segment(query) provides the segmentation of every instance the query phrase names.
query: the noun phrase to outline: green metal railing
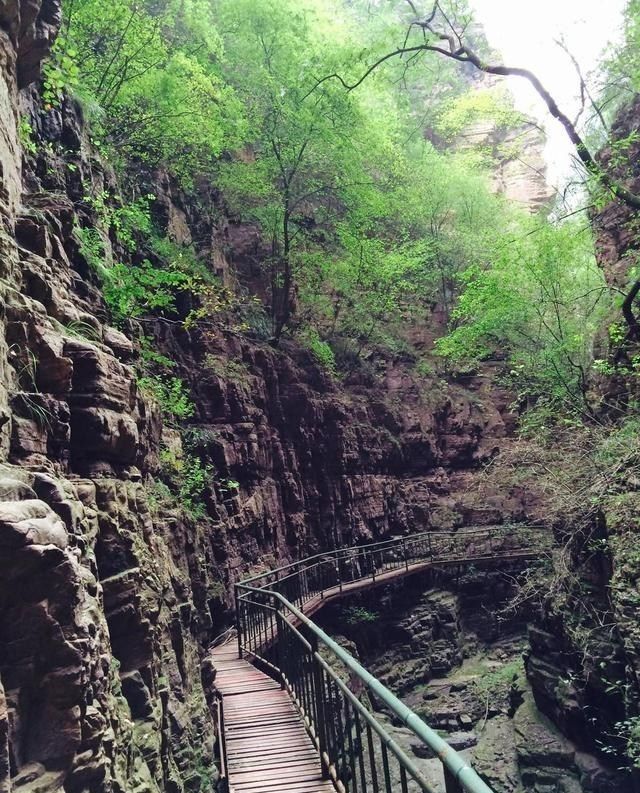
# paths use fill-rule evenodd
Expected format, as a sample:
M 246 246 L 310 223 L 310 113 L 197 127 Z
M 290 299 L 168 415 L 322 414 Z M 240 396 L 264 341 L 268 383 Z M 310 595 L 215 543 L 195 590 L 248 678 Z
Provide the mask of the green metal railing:
M 370 694 L 427 746 L 442 763 L 446 793 L 492 793 L 490 789 L 458 753 L 302 612 L 361 585 L 373 585 L 430 565 L 444 565 L 500 559 L 525 559 L 543 556 L 553 543 L 550 533 L 538 527 L 502 526 L 447 533 L 424 533 L 320 554 L 249 578 L 235 586 L 239 653 L 255 657 L 290 694 L 319 752 L 324 777 L 332 779 L 337 789 L 346 793 L 418 793 L 436 793 L 433 784 L 426 780 L 413 759 L 393 740 L 378 718 L 362 703 Z
M 214 759 L 218 770 L 219 778 L 218 788 L 219 793 L 228 793 L 228 779 L 227 756 L 226 738 L 224 718 L 224 699 L 221 693 L 216 689 L 214 693 L 215 720 L 216 726 L 216 739 L 213 747 Z

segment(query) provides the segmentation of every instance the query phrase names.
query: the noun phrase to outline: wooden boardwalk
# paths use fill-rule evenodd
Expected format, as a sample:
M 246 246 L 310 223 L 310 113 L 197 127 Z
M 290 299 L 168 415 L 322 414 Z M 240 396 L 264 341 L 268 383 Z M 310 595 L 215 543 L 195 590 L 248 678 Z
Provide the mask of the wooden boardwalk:
M 290 697 L 276 682 L 246 661 L 238 658 L 237 645 L 232 643 L 213 648 L 212 655 L 217 673 L 215 683 L 223 697 L 229 783 L 231 793 L 281 793 L 295 791 L 302 793 L 336 793 L 330 780 L 322 779 L 319 754 L 314 746 Z
M 223 698 L 228 780 L 230 793 L 323 793 L 336 793 L 332 781 L 322 778 L 319 753 L 306 730 L 300 715 L 289 695 L 277 683 L 246 660 L 238 658 L 237 642 L 233 641 L 213 648 L 212 659 L 216 672 L 215 685 Z M 310 594 L 297 608 L 309 617 L 329 602 L 355 592 L 389 583 L 396 579 L 438 566 L 495 561 L 496 557 L 477 556 L 470 558 L 452 557 L 412 562 L 389 569 L 378 569 L 373 576 L 367 575 L 359 579 Z M 258 647 L 267 648 L 275 639 L 275 624 L 267 623 L 254 627 L 252 637 Z M 530 551 L 514 551 L 500 556 L 500 560 L 525 560 L 538 556 Z M 295 626 L 299 621 L 292 613 L 286 617 Z

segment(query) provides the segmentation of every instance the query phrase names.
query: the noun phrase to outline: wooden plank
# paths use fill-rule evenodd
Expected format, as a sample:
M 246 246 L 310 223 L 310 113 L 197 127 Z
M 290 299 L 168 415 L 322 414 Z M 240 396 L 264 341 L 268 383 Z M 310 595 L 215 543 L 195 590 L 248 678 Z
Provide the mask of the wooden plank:
M 225 646 L 213 650 L 213 662 L 217 672 L 215 682 L 223 696 L 227 758 L 230 788 L 237 793 L 335 793 L 332 783 L 321 776 L 320 757 L 303 724 L 299 714 L 288 695 L 279 684 Z

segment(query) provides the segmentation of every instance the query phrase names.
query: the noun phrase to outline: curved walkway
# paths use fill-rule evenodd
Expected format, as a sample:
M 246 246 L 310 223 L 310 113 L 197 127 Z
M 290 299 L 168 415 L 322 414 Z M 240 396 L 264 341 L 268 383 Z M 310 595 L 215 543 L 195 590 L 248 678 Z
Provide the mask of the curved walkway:
M 454 565 L 490 565 L 496 562 L 532 560 L 548 554 L 553 541 L 550 533 L 535 527 L 503 526 L 446 533 L 422 534 L 324 553 L 253 577 L 236 585 L 238 646 L 223 645 L 213 650 L 217 687 L 223 702 L 219 747 L 223 781 L 235 793 L 322 792 L 335 789 L 343 793 L 434 791 L 407 757 L 350 690 L 357 679 L 388 706 L 441 759 L 444 768 L 446 793 L 490 793 L 490 789 L 446 743 L 308 618 L 331 600 L 430 569 Z M 345 666 L 351 678 L 350 688 L 343 682 Z M 244 654 L 260 665 L 260 670 L 243 658 Z M 336 673 L 335 662 L 343 669 Z

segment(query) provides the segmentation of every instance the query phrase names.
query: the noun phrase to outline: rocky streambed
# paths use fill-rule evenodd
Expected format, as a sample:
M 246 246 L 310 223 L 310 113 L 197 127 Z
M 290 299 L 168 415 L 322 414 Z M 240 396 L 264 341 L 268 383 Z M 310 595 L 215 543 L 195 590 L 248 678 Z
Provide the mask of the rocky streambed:
M 508 597 L 511 578 L 494 571 L 471 571 L 460 577 L 439 574 L 417 577 L 405 584 L 371 592 L 327 609 L 321 617 L 324 626 L 347 642 L 350 650 L 358 653 L 363 664 L 470 761 L 497 793 L 620 793 L 633 790 L 630 778 L 594 755 L 583 751 L 564 736 L 536 706 L 535 692 L 526 676 L 532 653 L 525 614 L 506 617 L 500 611 Z M 443 785 L 441 765 L 413 734 L 381 709 L 377 713 L 396 742 L 413 757 L 425 778 L 441 790 Z

